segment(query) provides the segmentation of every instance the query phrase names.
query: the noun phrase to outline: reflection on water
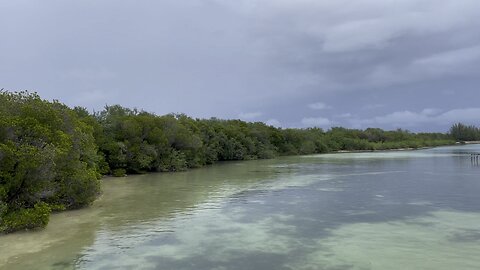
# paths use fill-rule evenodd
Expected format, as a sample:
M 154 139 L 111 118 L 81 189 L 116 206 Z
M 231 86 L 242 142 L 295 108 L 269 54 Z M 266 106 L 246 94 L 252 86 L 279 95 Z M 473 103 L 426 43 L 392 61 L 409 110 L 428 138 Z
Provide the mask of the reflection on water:
M 480 268 L 480 194 L 479 167 L 472 166 L 469 153 L 480 152 L 480 146 L 471 145 L 402 152 L 358 153 L 288 157 L 272 160 L 225 163 L 183 173 L 146 175 L 104 180 L 104 194 L 91 208 L 53 215 L 47 230 L 15 234 L 0 237 L 0 268 L 5 269 L 476 269 Z

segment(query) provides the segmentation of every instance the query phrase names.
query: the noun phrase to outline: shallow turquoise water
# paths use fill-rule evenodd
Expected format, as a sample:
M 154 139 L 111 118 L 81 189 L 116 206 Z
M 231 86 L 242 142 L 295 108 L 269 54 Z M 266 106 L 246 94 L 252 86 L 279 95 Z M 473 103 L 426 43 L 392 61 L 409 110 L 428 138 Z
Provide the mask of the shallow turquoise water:
M 183 173 L 169 174 L 156 174 L 104 180 L 104 195 L 91 208 L 54 215 L 47 230 L 9 235 L 0 237 L 0 268 L 7 269 L 363 269 L 480 269 L 480 167 L 470 159 L 469 152 L 480 152 L 479 144 L 414 151 L 373 153 L 353 153 L 292 157 L 259 161 L 231 162 Z

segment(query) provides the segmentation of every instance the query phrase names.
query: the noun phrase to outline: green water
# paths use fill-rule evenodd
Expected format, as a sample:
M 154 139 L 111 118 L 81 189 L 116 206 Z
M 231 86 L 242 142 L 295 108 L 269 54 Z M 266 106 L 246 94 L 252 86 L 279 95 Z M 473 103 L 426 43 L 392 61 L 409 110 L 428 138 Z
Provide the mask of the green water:
M 480 145 L 470 145 L 402 152 L 365 153 L 288 157 L 270 160 L 225 163 L 184 173 L 147 175 L 105 179 L 103 183 L 104 194 L 91 208 L 53 215 L 47 229 L 35 232 L 18 233 L 0 237 L 0 269 L 223 269 L 330 269 L 480 269 L 480 167 L 470 159 L 469 153 L 480 152 Z

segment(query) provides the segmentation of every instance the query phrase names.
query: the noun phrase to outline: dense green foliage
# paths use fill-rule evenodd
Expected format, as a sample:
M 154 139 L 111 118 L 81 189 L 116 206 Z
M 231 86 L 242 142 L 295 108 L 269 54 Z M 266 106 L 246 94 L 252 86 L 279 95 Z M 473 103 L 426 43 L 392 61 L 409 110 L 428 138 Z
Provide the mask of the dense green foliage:
M 286 129 L 276 128 L 259 122 L 251 123 L 238 120 L 194 119 L 182 114 L 157 115 L 143 111 L 133 110 L 116 105 L 106 107 L 103 111 L 92 114 L 80 106 L 72 109 L 56 101 L 51 102 L 40 99 L 36 94 L 0 92 L 0 233 L 46 226 L 50 211 L 82 207 L 92 202 L 99 193 L 99 179 L 101 175 L 110 174 L 116 176 L 134 173 L 180 171 L 212 164 L 218 161 L 260 159 L 272 158 L 279 155 L 311 154 L 345 150 L 379 150 L 444 145 L 454 143 L 448 135 L 437 133 L 424 133 L 416 134 L 403 130 L 389 131 L 373 128 L 363 130 L 336 128 L 326 131 L 318 128 L 300 129 Z
M 51 207 L 47 204 L 43 202 L 35 204 L 33 208 L 24 208 L 20 209 L 15 212 L 8 213 L 3 217 L 3 221 L 0 225 L 0 231 L 6 232 L 19 231 L 17 230 L 27 229 L 44 228 L 48 223 L 51 211 L 52 211 Z
M 371 128 L 364 130 L 333 128 L 326 132 L 319 128 L 299 129 L 279 129 L 259 122 L 251 123 L 238 120 L 194 119 L 182 114 L 159 116 L 142 111 L 132 110 L 116 105 L 106 107 L 104 111 L 91 116 L 91 121 L 97 123 L 97 142 L 105 161 L 104 167 L 110 174 L 119 175 L 148 172 L 179 171 L 199 167 L 221 161 L 259 159 L 272 158 L 279 155 L 311 154 L 345 150 L 380 150 L 402 148 L 415 148 L 451 144 L 452 140 L 446 134 L 432 133 L 414 134 L 404 130 L 386 131 Z
M 41 99 L 36 94 L 0 92 L 0 230 L 6 231 L 32 228 L 47 222 L 44 218 L 47 206 L 43 204 L 62 205 L 67 209 L 82 207 L 93 201 L 99 192 L 99 181 L 97 148 L 94 140 L 92 127 L 81 120 L 73 110 L 58 102 L 48 102 Z M 41 220 L 35 222 L 36 217 Z
M 453 125 L 450 129 L 450 133 L 453 138 L 458 141 L 479 141 L 480 139 L 480 129 L 472 125 L 468 126 L 461 123 L 458 123 Z

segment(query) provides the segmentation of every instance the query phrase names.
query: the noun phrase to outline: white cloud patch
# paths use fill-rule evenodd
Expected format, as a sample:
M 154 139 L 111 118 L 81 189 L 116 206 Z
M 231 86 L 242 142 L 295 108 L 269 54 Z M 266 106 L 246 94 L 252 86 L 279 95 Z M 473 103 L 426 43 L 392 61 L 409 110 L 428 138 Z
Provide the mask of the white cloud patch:
M 421 113 L 419 113 L 408 111 L 398 111 L 400 112 L 396 112 L 383 116 L 379 116 L 374 118 L 374 122 L 377 123 L 382 124 L 386 124 L 395 123 L 395 125 L 409 126 L 418 124 L 419 123 L 428 122 L 429 118 L 429 116 Z
M 279 123 L 281 122 L 276 119 L 270 119 L 266 121 L 266 124 L 270 126 L 279 127 L 283 126 Z
M 480 121 L 480 108 L 467 108 L 465 109 L 456 109 L 448 111 L 438 116 L 437 119 L 438 121 L 452 123 L 461 121 L 465 122 L 474 123 L 478 124 Z
M 381 49 L 393 42 L 395 38 L 407 35 L 420 36 L 435 33 L 439 33 L 461 27 L 468 23 L 476 15 L 474 10 L 478 10 L 479 6 L 478 2 L 471 0 L 459 1 L 463 4 L 447 1 L 441 2 L 430 0 L 408 0 L 399 2 L 389 1 L 361 0 L 347 6 L 342 2 L 319 5 L 311 4 L 319 1 L 308 1 L 314 9 L 331 12 L 328 17 L 315 27 L 313 33 L 324 39 L 323 50 L 327 52 L 345 52 L 369 49 Z M 461 12 L 462 16 L 454 16 L 455 12 Z M 348 18 L 347 20 L 342 20 L 342 16 Z M 467 6 L 471 9 L 466 10 Z M 340 12 L 334 9 L 342 10 Z
M 301 122 L 304 126 L 311 127 L 327 127 L 331 125 L 332 125 L 332 120 L 331 122 L 328 118 L 318 117 L 309 117 L 307 118 L 303 118 L 301 121 Z
M 480 46 L 474 46 L 465 48 L 448 51 L 437 54 L 421 59 L 417 60 L 413 63 L 413 67 L 419 70 L 424 69 L 431 73 L 455 73 L 460 71 L 479 61 L 480 57 Z
M 473 108 L 455 109 L 444 112 L 438 109 L 428 108 L 418 112 L 416 112 L 407 110 L 394 112 L 386 115 L 365 119 L 351 119 L 350 124 L 356 128 L 362 128 L 371 125 L 380 125 L 396 127 L 413 127 L 426 124 L 443 125 L 450 125 L 459 122 L 463 122 L 471 124 L 478 124 L 480 121 L 480 108 Z
M 322 102 L 316 102 L 318 103 L 313 103 L 308 105 L 309 108 L 313 110 L 318 110 L 331 109 L 332 107 Z

